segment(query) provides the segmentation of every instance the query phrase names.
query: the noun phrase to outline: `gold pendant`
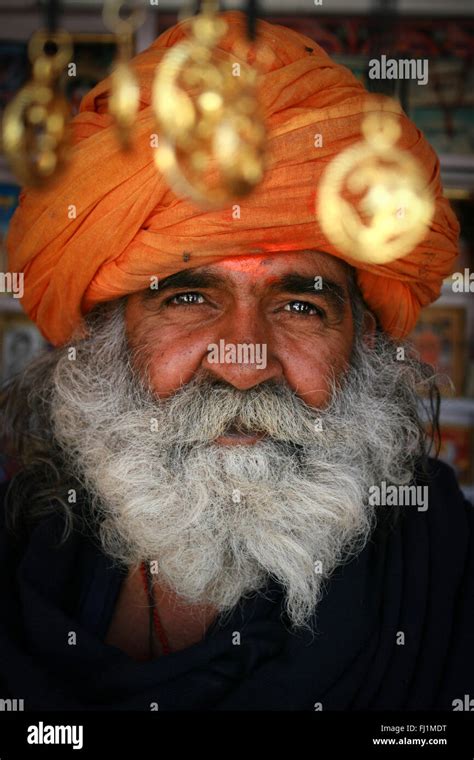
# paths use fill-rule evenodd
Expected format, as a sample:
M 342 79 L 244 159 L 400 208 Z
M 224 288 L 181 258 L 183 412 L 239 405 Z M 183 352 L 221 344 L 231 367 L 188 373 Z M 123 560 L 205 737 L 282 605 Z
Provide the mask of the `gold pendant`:
M 2 127 L 2 146 L 12 170 L 21 184 L 40 187 L 53 180 L 65 167 L 69 154 L 69 144 L 67 128 L 70 117 L 69 105 L 63 94 L 59 91 L 58 82 L 60 74 L 72 55 L 72 42 L 68 33 L 62 30 L 51 35 L 40 30 L 31 39 L 29 45 L 29 56 L 33 66 L 33 79 L 23 87 L 5 109 Z M 47 43 L 56 45 L 56 53 L 50 55 L 45 54 L 44 50 Z
M 227 23 L 214 13 L 215 3 L 205 3 L 202 13 L 191 21 L 192 38 L 175 45 L 167 52 L 157 70 L 152 91 L 152 108 L 157 121 L 159 133 L 159 146 L 155 152 L 155 161 L 158 168 L 164 175 L 175 193 L 189 198 L 205 208 L 221 207 L 231 200 L 249 194 L 264 176 L 266 132 L 256 94 L 257 72 L 248 66 L 221 60 L 215 51 L 215 46 L 227 30 Z
M 374 110 L 364 118 L 361 128 L 364 140 L 345 150 L 332 160 L 323 175 L 318 190 L 317 213 L 323 232 L 328 239 L 338 250 L 349 258 L 375 264 L 387 263 L 409 254 L 424 238 L 434 213 L 434 202 L 419 164 L 408 152 L 396 147 L 401 131 L 397 116 L 390 112 Z M 348 195 L 361 198 L 358 202 L 346 199 Z

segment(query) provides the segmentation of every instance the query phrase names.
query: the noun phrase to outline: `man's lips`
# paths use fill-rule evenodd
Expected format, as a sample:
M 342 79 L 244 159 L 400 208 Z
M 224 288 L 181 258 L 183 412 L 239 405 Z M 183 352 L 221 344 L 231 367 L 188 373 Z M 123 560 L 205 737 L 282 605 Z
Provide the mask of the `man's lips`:
M 215 439 L 215 443 L 226 445 L 251 445 L 256 443 L 264 438 L 266 434 L 259 432 L 245 431 L 232 426 L 220 436 Z

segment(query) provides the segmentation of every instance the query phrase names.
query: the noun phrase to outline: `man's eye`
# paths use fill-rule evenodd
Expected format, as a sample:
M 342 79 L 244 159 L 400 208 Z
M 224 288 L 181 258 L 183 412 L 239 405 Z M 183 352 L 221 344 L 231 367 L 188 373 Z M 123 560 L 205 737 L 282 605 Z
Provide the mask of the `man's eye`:
M 324 317 L 325 313 L 323 309 L 310 303 L 302 301 L 293 301 L 285 305 L 285 310 L 305 316 L 315 316 Z
M 201 294 L 193 292 L 186 292 L 174 296 L 167 302 L 176 305 L 192 305 L 204 303 L 205 299 Z

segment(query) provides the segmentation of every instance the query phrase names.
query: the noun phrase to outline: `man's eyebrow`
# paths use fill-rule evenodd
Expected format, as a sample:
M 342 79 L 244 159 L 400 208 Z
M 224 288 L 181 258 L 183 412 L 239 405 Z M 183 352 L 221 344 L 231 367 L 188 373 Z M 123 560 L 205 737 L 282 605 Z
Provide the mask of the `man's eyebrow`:
M 194 270 L 183 270 L 167 277 L 159 281 L 157 289 L 147 288 L 144 294 L 154 296 L 159 295 L 167 291 L 184 287 L 193 289 L 198 288 L 214 287 L 218 285 L 222 285 L 222 278 L 212 273 L 204 271 L 199 272 Z
M 346 291 L 342 285 L 330 279 L 323 276 L 309 277 L 293 273 L 285 275 L 272 283 L 271 288 L 278 292 L 288 292 L 296 294 L 307 294 L 320 295 L 330 301 L 335 308 L 342 314 L 347 300 Z
M 317 277 L 310 277 L 294 273 L 290 273 L 277 278 L 270 285 L 270 289 L 278 293 L 286 292 L 297 294 L 307 294 L 319 295 L 326 299 L 334 306 L 338 313 L 342 316 L 347 299 L 346 293 L 342 285 L 323 276 Z M 148 288 L 144 291 L 145 297 L 155 297 L 167 291 L 182 288 L 196 289 L 210 287 L 219 287 L 226 283 L 227 277 L 204 270 L 199 271 L 190 269 L 178 272 L 167 277 L 160 281 L 156 289 Z

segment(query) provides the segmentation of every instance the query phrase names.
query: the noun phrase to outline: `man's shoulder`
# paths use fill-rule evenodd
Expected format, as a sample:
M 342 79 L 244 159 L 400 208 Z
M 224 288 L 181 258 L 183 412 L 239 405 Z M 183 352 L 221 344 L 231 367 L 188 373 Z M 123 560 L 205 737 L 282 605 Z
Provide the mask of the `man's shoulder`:
M 19 531 L 15 528 L 11 519 L 11 506 L 7 500 L 7 496 L 12 480 L 8 479 L 0 482 L 0 571 L 4 574 L 11 571 L 18 559 L 21 555 L 24 547 L 24 540 Z
M 19 473 L 15 473 L 13 477 L 0 481 L 0 543 L 2 554 L 11 549 L 26 549 L 32 535 L 37 528 L 42 528 L 42 533 L 46 536 L 50 534 L 53 541 L 60 538 L 65 527 L 63 513 L 59 509 L 41 510 L 35 515 L 32 509 L 32 501 L 35 496 L 30 487 L 25 489 L 22 481 L 15 480 Z
M 417 468 L 416 475 L 417 479 L 423 479 L 423 476 L 430 481 L 436 480 L 440 486 L 441 485 L 445 484 L 460 490 L 458 481 L 454 470 L 449 464 L 438 458 L 428 457 L 426 460 L 426 467 L 424 468 L 420 466 Z
M 9 487 L 11 483 L 11 479 L 0 481 L 0 529 L 4 530 L 6 518 L 6 498 Z
M 474 506 L 466 497 L 461 488 L 453 469 L 443 461 L 431 457 L 417 463 L 414 476 L 410 484 L 378 486 L 375 503 L 384 505 L 379 509 L 379 525 L 388 527 L 389 533 L 397 524 L 402 531 L 405 542 L 413 542 L 421 548 L 422 536 L 428 537 L 428 544 L 432 549 L 444 541 L 444 551 L 456 552 L 456 547 L 474 547 Z
M 468 515 L 473 513 L 473 504 L 467 499 L 460 486 L 456 475 L 452 467 L 446 463 L 438 459 L 428 458 L 426 466 L 417 468 L 415 479 L 415 484 L 419 487 L 424 487 L 428 489 L 429 497 L 429 502 L 428 506 L 432 506 L 439 511 L 444 512 L 450 507 L 452 507 L 451 514 L 454 518 L 456 512 L 463 513 L 466 509 Z
M 428 458 L 426 466 L 417 470 L 414 482 L 417 489 L 417 506 L 409 508 L 410 522 L 416 532 L 421 529 L 427 530 L 430 537 L 432 546 L 443 546 L 443 552 L 456 552 L 456 546 L 460 549 L 464 546 L 467 551 L 472 550 L 474 542 L 474 506 L 466 497 L 460 486 L 454 470 L 447 464 L 438 459 Z
M 25 535 L 23 534 L 19 524 L 14 521 L 14 512 L 15 508 L 12 499 L 8 499 L 9 490 L 13 483 L 13 478 L 0 481 L 0 554 L 3 560 L 22 546 L 24 545 L 25 539 Z

